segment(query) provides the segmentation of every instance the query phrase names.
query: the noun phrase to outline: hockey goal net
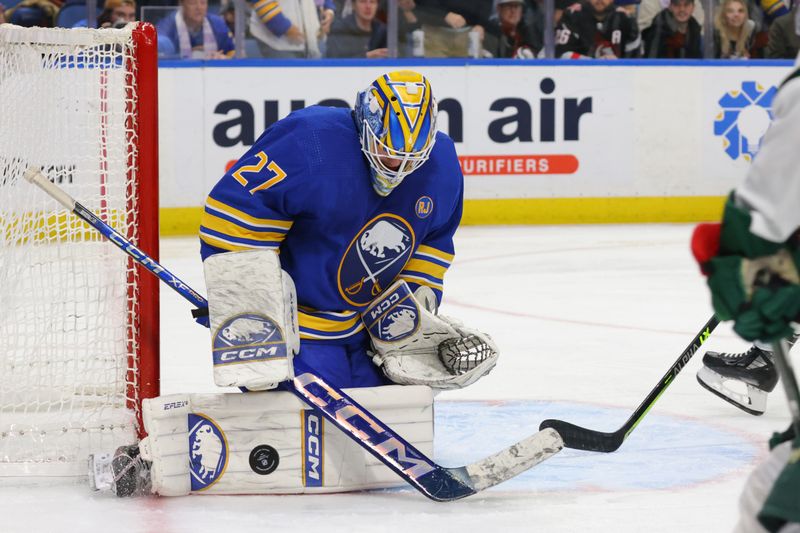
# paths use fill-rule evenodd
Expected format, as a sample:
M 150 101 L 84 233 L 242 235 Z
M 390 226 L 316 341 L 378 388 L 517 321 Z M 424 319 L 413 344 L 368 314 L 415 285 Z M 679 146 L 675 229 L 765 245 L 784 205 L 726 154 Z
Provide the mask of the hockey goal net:
M 124 29 L 55 29 L 25 28 L 0 24 L 0 279 L 0 480 L 33 476 L 66 477 L 85 475 L 87 455 L 95 451 L 111 451 L 118 445 L 134 443 L 138 435 L 141 399 L 158 394 L 158 281 L 134 264 L 126 255 L 22 177 L 25 170 L 35 164 L 50 179 L 151 256 L 158 258 L 157 133 L 157 75 L 155 31 L 150 24 L 130 24 Z

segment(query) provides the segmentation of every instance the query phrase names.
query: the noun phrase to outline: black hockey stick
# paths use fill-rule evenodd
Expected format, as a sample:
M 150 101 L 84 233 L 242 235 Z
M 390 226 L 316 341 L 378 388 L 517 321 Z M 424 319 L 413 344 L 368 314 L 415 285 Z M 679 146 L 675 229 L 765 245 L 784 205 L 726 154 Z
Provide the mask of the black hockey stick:
M 511 478 L 531 468 L 561 450 L 564 442 L 555 430 L 542 430 L 493 455 L 468 465 L 449 468 L 438 465 L 342 391 L 323 380 L 314 370 L 299 359 L 294 358 L 295 378 L 281 383 L 280 388 L 294 394 L 328 420 L 350 438 L 425 496 L 435 501 L 450 501 L 470 496 Z M 57 186 L 49 181 L 38 169 L 30 168 L 25 173 L 25 179 L 35 184 L 108 239 L 150 272 L 158 277 L 199 309 L 208 309 L 207 301 L 199 294 Z
M 543 421 L 540 425 L 540 430 L 547 428 L 553 428 L 563 437 L 565 447 L 577 449 L 609 453 L 617 450 L 649 411 L 701 346 L 708 338 L 719 323 L 717 316 L 712 316 L 675 362 L 621 428 L 613 432 L 602 432 L 581 427 L 562 420 L 550 419 Z

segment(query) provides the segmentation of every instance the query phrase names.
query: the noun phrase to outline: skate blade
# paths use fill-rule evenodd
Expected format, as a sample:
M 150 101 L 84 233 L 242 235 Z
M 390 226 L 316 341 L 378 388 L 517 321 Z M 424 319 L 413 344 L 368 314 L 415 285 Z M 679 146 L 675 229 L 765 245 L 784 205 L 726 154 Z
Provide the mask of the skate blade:
M 743 394 L 732 389 L 725 385 L 726 381 L 737 381 L 725 377 L 715 372 L 707 367 L 703 366 L 697 373 L 697 381 L 702 387 L 716 395 L 732 405 L 752 415 L 757 416 L 763 415 L 766 409 L 767 397 L 767 393 L 746 383 L 748 394 Z

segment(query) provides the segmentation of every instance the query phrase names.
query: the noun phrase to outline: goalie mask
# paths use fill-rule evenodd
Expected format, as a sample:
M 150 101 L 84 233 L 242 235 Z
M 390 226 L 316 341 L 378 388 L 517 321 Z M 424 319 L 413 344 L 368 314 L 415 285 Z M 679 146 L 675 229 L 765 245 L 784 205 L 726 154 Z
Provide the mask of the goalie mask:
M 402 182 L 403 178 L 417 169 L 427 160 L 435 142 L 437 106 L 427 79 L 420 74 L 412 71 L 394 71 L 378 78 L 366 89 L 358 93 L 355 105 L 355 117 L 363 152 L 369 161 L 374 190 L 381 196 L 386 196 Z

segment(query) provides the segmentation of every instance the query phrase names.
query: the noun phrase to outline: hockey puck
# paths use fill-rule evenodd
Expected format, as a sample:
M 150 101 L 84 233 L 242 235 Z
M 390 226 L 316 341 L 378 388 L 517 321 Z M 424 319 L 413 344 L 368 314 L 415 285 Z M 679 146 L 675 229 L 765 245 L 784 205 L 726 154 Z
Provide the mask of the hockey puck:
M 253 471 L 260 475 L 268 475 L 275 471 L 278 467 L 280 458 L 278 452 L 272 447 L 268 445 L 259 445 L 252 450 L 249 456 L 249 463 Z

